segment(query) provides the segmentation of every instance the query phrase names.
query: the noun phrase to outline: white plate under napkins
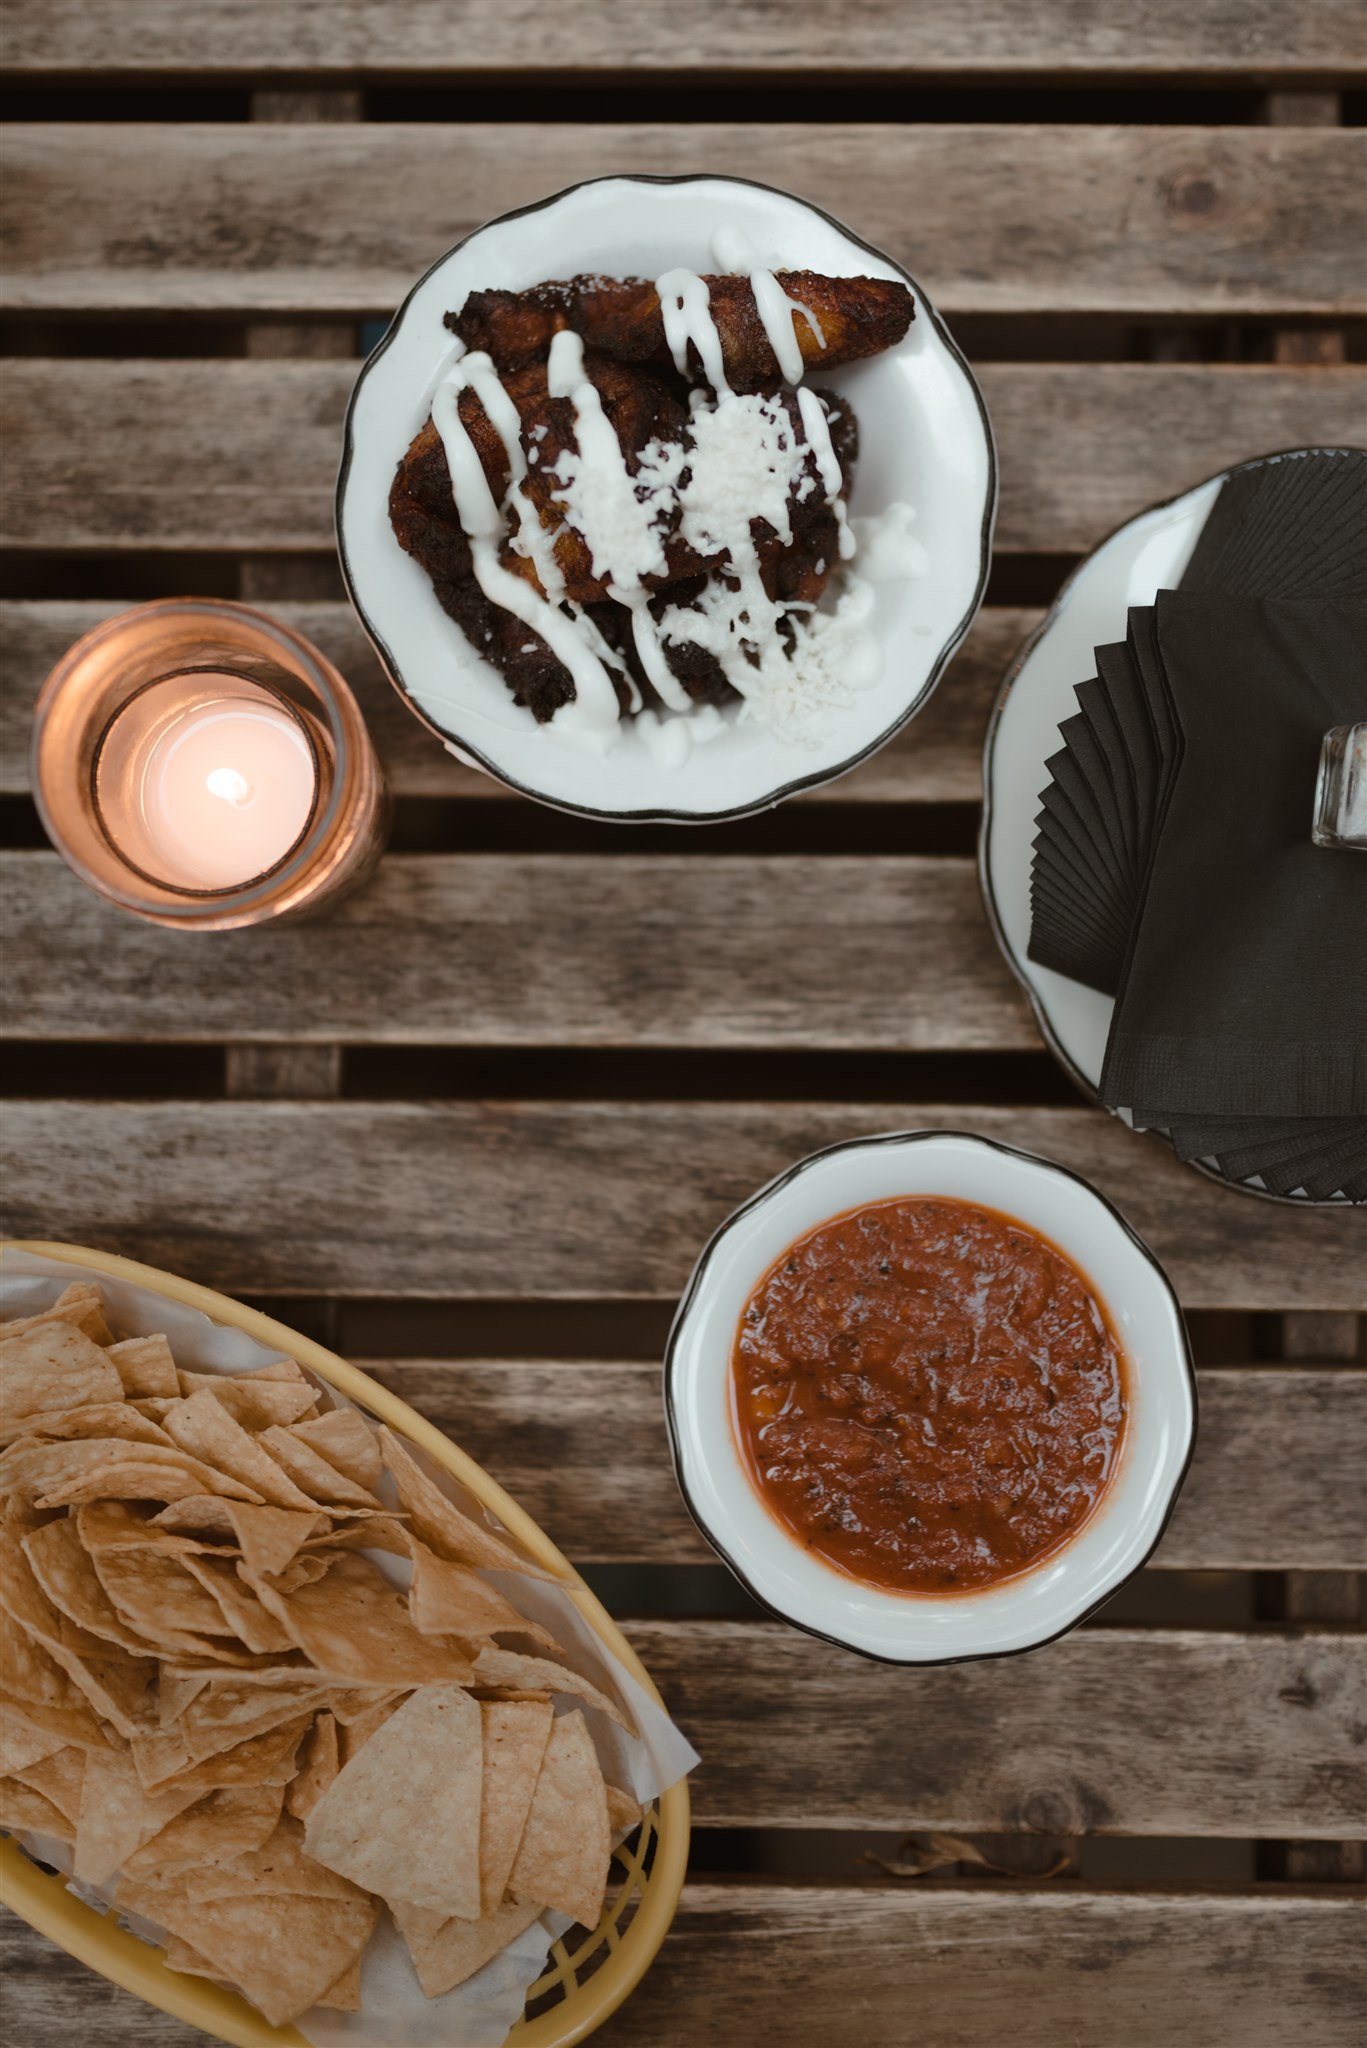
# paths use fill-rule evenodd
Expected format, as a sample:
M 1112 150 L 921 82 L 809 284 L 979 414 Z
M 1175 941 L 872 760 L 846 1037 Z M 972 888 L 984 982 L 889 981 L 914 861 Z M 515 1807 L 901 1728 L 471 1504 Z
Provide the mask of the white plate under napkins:
M 882 746 L 921 708 L 975 616 L 985 588 L 996 499 L 995 453 L 986 408 L 968 367 L 923 290 L 902 268 L 811 203 L 740 178 L 700 177 L 610 178 L 583 184 L 490 223 L 443 256 L 416 286 L 358 379 L 348 413 L 336 508 L 339 554 L 351 599 L 392 680 L 416 714 L 456 754 L 521 792 L 568 810 L 612 818 L 690 823 L 742 816 L 841 775 Z M 785 741 L 757 725 L 734 723 L 669 769 L 629 732 L 601 759 L 515 705 L 500 672 L 480 657 L 440 606 L 424 569 L 402 551 L 390 528 L 387 501 L 396 466 L 428 416 L 431 394 L 453 350 L 443 318 L 477 288 L 519 289 L 581 272 L 654 276 L 674 266 L 713 271 L 712 236 L 725 226 L 739 229 L 771 266 L 886 278 L 910 285 L 916 314 L 906 340 L 880 357 L 831 372 L 830 387 L 849 396 L 862 442 L 849 509 L 857 519 L 909 502 L 928 567 L 916 580 L 877 583 L 872 628 L 883 651 L 882 675 L 844 706 L 819 745 Z
M 1073 1081 L 1090 1096 L 1097 1097 L 1114 1000 L 1029 958 L 1031 865 L 1041 793 L 1051 781 L 1047 760 L 1061 748 L 1060 726 L 1079 709 L 1073 688 L 1095 673 L 1094 649 L 1125 637 L 1127 610 L 1152 605 L 1159 590 L 1177 588 L 1229 469 L 1171 501 L 1149 509 L 1116 530 L 1076 569 L 1035 634 L 1025 645 L 1006 674 L 988 729 L 984 765 L 984 814 L 979 848 L 980 874 L 988 916 L 1005 956 L 1029 996 L 1046 1041 Z M 1316 1204 L 1303 1190 L 1286 1196 L 1271 1195 L 1258 1177 L 1232 1180 L 1212 1158 L 1189 1162 L 1212 1177 L 1265 1199 L 1314 1206 L 1350 1206 L 1341 1193 Z M 1245 470 L 1279 458 L 1271 455 L 1237 467 Z

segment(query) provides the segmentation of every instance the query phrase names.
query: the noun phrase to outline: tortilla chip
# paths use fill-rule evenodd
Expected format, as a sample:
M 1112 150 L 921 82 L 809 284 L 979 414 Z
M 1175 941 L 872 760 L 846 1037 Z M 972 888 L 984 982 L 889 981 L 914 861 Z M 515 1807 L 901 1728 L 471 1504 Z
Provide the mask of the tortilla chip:
M 361 1957 L 360 1954 L 325 1995 L 316 2000 L 320 2008 L 347 2012 L 360 2011 L 362 2002 L 361 1971 Z
M 596 1752 L 582 1712 L 576 1709 L 558 1718 L 553 1726 L 509 1884 L 510 1893 L 522 1903 L 553 1907 L 587 1927 L 596 1926 L 602 1912 L 608 1878 L 610 1849 L 606 1794 Z
M 75 1839 L 75 1825 L 47 1798 L 13 1776 L 0 1776 L 0 1827 L 13 1832 L 39 1831 L 69 1842 Z
M 130 1739 L 129 1749 L 140 1780 L 146 1790 L 154 1790 L 191 1766 L 193 1762 L 179 1724 L 173 1722 L 169 1725 L 160 1725 L 156 1730 L 136 1735 Z
M 395 1920 L 408 1945 L 421 1988 L 428 1998 L 437 1998 L 464 1982 L 523 1933 L 540 1916 L 540 1907 L 509 1902 L 478 1921 L 449 1918 L 401 1905 L 393 1908 Z
M 316 2003 L 357 1962 L 378 1918 L 378 1907 L 372 1903 L 289 1896 L 221 1899 L 207 1903 L 188 1900 L 171 1888 L 134 1885 L 121 1888 L 118 1903 L 166 1928 L 210 1969 L 235 1985 L 272 2025 L 283 2026 Z
M 408 1531 L 397 1517 L 384 1511 L 350 1510 L 345 1520 L 338 1521 L 325 1535 L 312 1538 L 303 1546 L 304 1550 L 333 1549 L 379 1549 L 407 1559 L 411 1553 L 411 1540 Z
M 123 1752 L 88 1753 L 75 1852 L 74 1875 L 82 1881 L 100 1885 L 113 1876 L 132 1855 L 196 1798 L 195 1790 L 180 1786 L 146 1792 L 131 1757 Z
M 25 1537 L 22 1545 L 40 1587 L 57 1610 L 91 1634 L 119 1645 L 137 1656 L 155 1655 L 154 1647 L 117 1612 L 98 1577 L 91 1555 L 82 1542 L 76 1520 L 66 1517 L 38 1527 Z
M 503 1569 L 517 1571 L 534 1578 L 553 1581 L 554 1575 L 523 1558 L 505 1540 L 458 1509 L 420 1467 L 392 1431 L 382 1425 L 380 1435 L 384 1461 L 395 1482 L 401 1508 L 408 1513 L 417 1536 L 440 1556 L 479 1569 Z
M 169 1934 L 163 1952 L 163 1960 L 168 1968 L 184 1973 L 200 1975 L 221 1983 L 226 1982 L 211 1964 L 186 1942 Z
M 329 1554 L 307 1554 L 302 1551 L 281 1573 L 268 1575 L 264 1582 L 278 1595 L 286 1599 L 302 1588 L 314 1584 L 326 1575 L 333 1561 Z M 239 1563 L 239 1569 L 247 1584 L 256 1587 L 257 1579 Z
M 11 1708 L 7 1706 L 0 1720 L 0 1775 L 13 1775 L 59 1751 L 65 1746 L 59 1737 L 28 1724 Z
M 230 1787 L 207 1794 L 179 1815 L 124 1863 L 124 1876 L 153 1883 L 171 1881 L 185 1871 L 224 1863 L 261 1846 L 273 1834 L 282 1810 L 284 1788 L 279 1785 Z
M 41 1703 L 19 1702 L 0 1689 L 0 1708 L 9 1727 L 36 1735 L 50 1735 L 57 1746 L 75 1745 L 85 1748 L 102 1748 L 108 1746 L 108 1738 L 99 1721 L 77 1689 L 72 1691 L 80 1701 L 79 1707 L 50 1706 Z
M 152 1541 L 137 1549 L 103 1549 L 94 1553 L 94 1566 L 101 1583 L 119 1614 L 148 1641 L 175 1646 L 170 1640 L 188 1633 L 202 1639 L 234 1634 L 215 1598 L 189 1573 L 180 1557 L 166 1553 Z
M 210 1681 L 209 1673 L 204 1671 L 184 1672 L 170 1668 L 164 1661 L 161 1670 L 158 1695 L 159 1721 L 163 1730 L 177 1722 L 185 1709 Z
M 26 1436 L 51 1440 L 98 1438 L 169 1445 L 170 1440 L 157 1422 L 144 1416 L 125 1402 L 107 1402 L 26 1417 L 16 1428 Z
M 153 1687 L 157 1676 L 155 1660 L 134 1658 L 117 1645 L 92 1634 L 58 1610 L 47 1597 L 32 1570 L 27 1555 L 11 1530 L 0 1533 L 0 1605 L 32 1640 L 42 1646 L 85 1695 L 99 1717 L 109 1721 L 124 1737 L 151 1723 L 155 1716 Z
M 337 1721 L 332 1712 L 324 1710 L 318 1714 L 303 1749 L 300 1770 L 288 1788 L 285 1799 L 287 1810 L 301 1821 L 306 1819 L 319 1799 L 338 1774 L 341 1766 Z
M 338 1407 L 309 1420 L 295 1423 L 288 1432 L 324 1458 L 341 1473 L 363 1488 L 372 1491 L 378 1486 L 383 1470 L 383 1461 L 377 1432 L 355 1408 Z
M 295 1818 L 284 1814 L 266 1842 L 226 1863 L 191 1873 L 181 1880 L 187 1896 L 201 1902 L 238 1896 L 309 1897 L 361 1903 L 369 1898 L 366 1892 L 312 1858 L 305 1850 L 303 1828 Z
M 100 1290 L 91 1282 L 74 1282 L 69 1285 L 49 1308 L 28 1316 L 0 1323 L 0 1340 L 18 1336 L 32 1328 L 55 1320 L 72 1323 L 100 1347 L 111 1345 L 113 1338 L 105 1320 Z
M 205 1792 L 228 1786 L 287 1785 L 295 1774 L 295 1756 L 313 1716 L 305 1714 L 242 1742 L 159 1782 L 156 1789 L 188 1790 L 197 1796 Z
M 241 1551 L 243 1561 L 252 1575 L 281 1572 L 288 1566 L 304 1540 L 327 1529 L 327 1518 L 316 1508 L 306 1514 L 267 1505 L 256 1505 L 229 1500 L 212 1495 L 196 1495 L 173 1503 L 155 1517 L 156 1525 L 169 1531 L 193 1531 L 233 1541 Z
M 256 1586 L 263 1604 L 276 1615 L 315 1668 L 339 1678 L 367 1682 L 382 1674 L 391 1686 L 416 1685 L 445 1680 L 464 1683 L 473 1669 L 460 1644 L 420 1635 L 410 1621 L 405 1597 L 363 1556 L 345 1553 L 335 1558 L 324 1577 L 285 1596 L 263 1578 Z
M 481 1911 L 486 1916 L 496 1911 L 504 1897 L 530 1809 L 554 1719 L 552 1707 L 526 1703 L 488 1702 L 480 1704 L 484 1771 L 479 1846 Z
M 471 1569 L 439 1556 L 410 1534 L 407 1545 L 415 1567 L 408 1594 L 411 1618 L 420 1633 L 457 1635 L 469 1639 L 479 1639 L 500 1632 L 519 1632 L 558 1648 L 547 1631 L 520 1614 L 512 1604 Z
M 102 1349 L 73 1322 L 40 1319 L 21 1333 L 0 1339 L 0 1426 L 8 1436 L 27 1416 L 123 1399 L 122 1382 Z
M 475 1661 L 476 1682 L 482 1686 L 518 1688 L 572 1694 L 601 1711 L 631 1735 L 637 1732 L 621 1707 L 591 1683 L 569 1668 L 551 1661 L 487 1645 L 479 1651 Z
M 0 1606 L 0 1667 L 6 1720 L 30 1730 L 44 1730 L 59 1736 L 60 1742 L 105 1747 L 105 1736 L 84 1694 L 42 1644 L 34 1641 L 14 1618 Z
M 354 1758 L 378 1729 L 384 1726 L 402 1703 L 403 1694 L 390 1694 L 362 1712 L 348 1714 L 337 1699 L 333 1701 L 332 1711 L 339 1724 L 339 1762 L 343 1767 Z
M 86 1750 L 72 1746 L 68 1746 L 11 1774 L 19 1780 L 51 1801 L 75 1827 L 81 1810 L 82 1790 L 86 1764 Z
M 225 1627 L 252 1651 L 261 1653 L 292 1649 L 291 1640 L 281 1624 L 267 1610 L 238 1574 L 232 1560 L 197 1556 L 183 1559 L 184 1568 L 213 1599 L 220 1609 Z
M 271 1455 L 311 1501 L 342 1506 L 379 1509 L 382 1504 L 375 1495 L 349 1478 L 291 1430 L 273 1426 L 264 1432 L 260 1440 L 269 1450 Z
M 633 1795 L 611 1784 L 605 1786 L 610 1835 L 615 1844 L 638 1825 L 644 1816 L 645 1808 Z
M 248 1377 L 255 1382 L 285 1382 L 311 1384 L 300 1366 L 292 1359 L 282 1358 L 265 1367 L 254 1369 Z
M 168 1339 L 163 1333 L 125 1339 L 109 1347 L 107 1356 L 118 1372 L 126 1398 L 177 1397 L 180 1391 L 175 1364 Z
M 479 1831 L 483 1767 L 480 1707 L 458 1685 L 436 1684 L 416 1690 L 337 1777 L 315 1805 L 305 1825 L 305 1849 L 314 1858 L 371 1892 L 474 1920 L 479 1914 Z
M 131 1549 L 140 1551 L 150 1542 L 167 1554 L 193 1552 L 205 1547 L 199 1539 L 161 1530 L 159 1513 L 147 1503 L 130 1504 L 123 1500 L 96 1500 L 80 1504 L 73 1516 L 83 1545 L 92 1554 L 106 1550 Z
M 189 1754 L 197 1763 L 304 1714 L 310 1716 L 332 1697 L 328 1680 L 299 1667 L 281 1675 L 282 1683 L 265 1685 L 213 1683 L 186 1707 L 178 1726 Z
M 317 1398 L 312 1387 L 301 1381 L 284 1382 L 268 1378 L 261 1372 L 235 1375 L 183 1372 L 178 1375 L 179 1387 L 170 1389 L 188 1397 L 199 1391 L 210 1392 L 245 1430 L 256 1433 L 276 1424 L 289 1424 L 301 1418 L 316 1406 Z
M 46 1508 L 106 1498 L 168 1501 L 199 1493 L 220 1493 L 234 1498 L 257 1499 L 257 1495 L 236 1480 L 201 1463 L 181 1449 L 150 1444 L 131 1446 L 122 1440 L 107 1438 L 54 1443 L 25 1437 L 0 1454 L 0 1488 L 11 1488 Z
M 250 1497 L 282 1508 L 310 1511 L 315 1502 L 292 1483 L 258 1441 L 241 1426 L 209 1389 L 201 1389 L 166 1412 L 163 1425 L 176 1444 L 217 1471 L 228 1474 L 252 1491 Z

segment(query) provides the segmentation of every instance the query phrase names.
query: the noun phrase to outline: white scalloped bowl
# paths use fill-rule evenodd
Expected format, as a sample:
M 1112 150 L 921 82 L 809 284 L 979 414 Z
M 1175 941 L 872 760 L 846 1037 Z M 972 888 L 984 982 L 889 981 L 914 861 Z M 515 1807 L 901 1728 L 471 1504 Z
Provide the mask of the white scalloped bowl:
M 444 256 L 415 287 L 358 379 L 348 412 L 337 496 L 337 538 L 342 570 L 356 611 L 402 697 L 450 750 L 509 786 L 560 808 L 600 817 L 689 823 L 741 816 L 843 774 L 888 741 L 923 705 L 977 611 L 985 587 L 996 499 L 996 461 L 987 410 L 971 373 L 919 284 L 896 264 L 814 206 L 773 188 L 727 177 L 609 178 L 580 185 L 486 225 Z M 453 340 L 441 322 L 474 288 L 518 288 L 583 271 L 652 276 L 678 265 L 707 270 L 711 236 L 723 224 L 740 228 L 771 265 L 905 281 L 916 298 L 916 315 L 906 341 L 882 357 L 832 373 L 832 386 L 850 397 L 860 424 L 862 445 L 850 505 L 855 516 L 877 513 L 899 499 L 912 504 L 929 571 L 913 582 L 878 584 L 872 626 L 884 653 L 882 676 L 856 696 L 819 747 L 785 742 L 756 726 L 732 724 L 672 770 L 654 760 L 639 737 L 626 732 L 605 756 L 596 757 L 515 705 L 500 674 L 477 654 L 437 602 L 427 575 L 398 545 L 388 524 L 387 499 L 396 466 L 423 422 Z
M 910 1664 L 947 1663 L 1020 1652 L 1054 1640 L 1086 1617 L 1147 1561 L 1162 1535 L 1189 1463 L 1197 1428 L 1195 1379 L 1180 1308 L 1158 1261 L 1109 1202 L 1069 1169 L 992 1141 L 953 1131 L 913 1131 L 855 1140 L 813 1154 L 770 1183 L 719 1227 L 695 1268 L 670 1335 L 665 1368 L 666 1412 L 676 1472 L 686 1504 L 704 1535 L 748 1590 L 775 1614 L 807 1632 L 878 1660 Z M 1119 1464 L 1091 1517 L 1065 1545 L 1031 1570 L 993 1587 L 950 1596 L 889 1591 L 848 1576 L 807 1550 L 770 1514 L 745 1469 L 732 1424 L 731 1357 L 739 1322 L 754 1287 L 787 1247 L 833 1216 L 870 1203 L 931 1194 L 995 1208 L 1047 1237 L 1077 1264 L 1109 1312 L 1127 1359 L 1128 1426 Z

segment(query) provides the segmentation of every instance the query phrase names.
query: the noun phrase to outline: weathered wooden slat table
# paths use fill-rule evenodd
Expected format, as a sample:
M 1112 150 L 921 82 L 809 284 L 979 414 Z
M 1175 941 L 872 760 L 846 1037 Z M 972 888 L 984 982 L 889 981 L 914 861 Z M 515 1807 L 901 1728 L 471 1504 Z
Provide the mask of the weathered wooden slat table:
M 5 1226 L 109 1246 L 265 1302 L 358 1359 L 486 1462 L 588 1571 L 701 1749 L 692 1872 L 676 1927 L 649 1979 L 601 2039 L 682 2048 L 772 2040 L 800 2048 L 978 2044 L 1355 2042 L 1361 2010 L 1363 1762 L 1367 1236 L 1361 1214 L 1291 1212 L 1216 1188 L 1077 1100 L 1050 1060 L 980 915 L 972 863 L 983 729 L 999 677 L 1073 561 L 1121 518 L 1232 460 L 1296 442 L 1364 440 L 1362 14 L 1356 0 L 1101 4 L 868 0 L 818 16 L 759 0 L 607 0 L 573 11 L 530 0 L 245 0 L 203 11 L 174 0 L 14 0 L 4 46 L 4 471 L 0 483 L 0 822 L 5 842 Z M 920 275 L 975 360 L 999 434 L 1004 488 L 990 601 L 924 716 L 854 775 L 759 821 L 701 832 L 598 828 L 518 801 L 448 758 L 398 704 L 346 608 L 331 551 L 331 488 L 355 362 L 420 270 L 481 219 L 601 170 L 728 170 L 794 187 L 841 215 Z M 917 1674 L 871 1666 L 768 1622 L 717 1567 L 680 1506 L 664 1445 L 655 1361 L 696 1248 L 731 1204 L 802 1151 L 853 1133 L 924 1121 L 972 1128 L 1041 1150 L 1094 1178 L 1167 1262 L 1189 1314 L 1200 1368 L 1201 1443 L 1181 1505 L 1151 1566 L 1084 1629 L 1029 1658 Z M 395 843 L 373 884 L 324 924 L 209 940 L 164 936 L 105 911 L 45 848 L 27 790 L 27 718 L 41 676 L 78 633 L 143 596 L 242 595 L 312 635 L 356 685 L 396 795 Z M 87 2040 L 187 2048 L 189 2035 L 8 1921 L 4 2039 L 20 2048 Z

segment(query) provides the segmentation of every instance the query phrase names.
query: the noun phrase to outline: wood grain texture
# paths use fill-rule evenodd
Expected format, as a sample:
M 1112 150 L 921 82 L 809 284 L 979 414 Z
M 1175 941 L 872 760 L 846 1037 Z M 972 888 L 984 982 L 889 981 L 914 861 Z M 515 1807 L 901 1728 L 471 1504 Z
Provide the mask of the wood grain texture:
M 1002 2039 L 1022 2048 L 1105 2042 L 1121 2048 L 1170 2048 L 1174 2041 L 1200 2042 L 1203 2048 L 1283 2048 L 1288 2038 L 1314 2042 L 1316 2048 L 1354 2048 L 1362 1999 L 1362 1902 L 1341 1898 L 1079 1895 L 1069 1887 L 1015 1890 L 757 1888 L 690 1885 L 666 1948 L 630 2002 L 595 2038 L 605 2048 L 695 2048 L 695 2043 L 779 2043 L 789 2048 L 977 2048 Z
M 622 124 L 277 126 L 47 123 L 9 129 L 0 216 L 7 254 L 0 308 L 28 311 L 175 311 L 374 315 L 391 313 L 435 258 L 490 218 L 537 201 L 566 184 L 611 173 L 708 171 L 759 180 L 808 195 L 912 270 L 942 312 L 1335 313 L 1367 308 L 1367 287 L 1353 255 L 1367 231 L 1367 139 L 1360 131 L 1278 127 L 1181 127 Z
M 659 1363 L 362 1359 L 359 1363 L 487 1466 L 575 1562 L 672 1564 L 711 1561 L 714 1555 L 683 1507 L 672 1470 L 662 1420 Z M 1367 1566 L 1367 1508 L 1358 1478 L 1367 1416 L 1367 1372 L 1247 1368 L 1205 1368 L 1199 1377 L 1200 1419 L 1196 1452 L 1173 1519 L 1151 1563 L 1157 1568 L 1254 1570 L 1299 1567 L 1355 1570 Z M 605 1426 L 612 1450 L 604 1456 Z
M 702 1244 L 733 1207 L 803 1154 L 858 1133 L 931 1126 L 972 1130 L 1061 1161 L 1106 1192 L 1161 1259 L 1186 1308 L 1361 1307 L 1367 1304 L 1361 1216 L 1328 1208 L 1309 1211 L 1252 1200 L 1180 1166 L 1166 1147 L 1093 1110 L 983 1108 L 964 1105 L 563 1102 L 308 1103 L 73 1103 L 14 1100 L 0 1130 L 5 1225 L 17 1235 L 55 1237 L 107 1247 L 233 1292 L 533 1299 L 670 1298 L 680 1291 Z M 529 1095 L 538 1068 L 528 1059 Z
M 426 71 L 473 77 L 487 71 L 750 71 L 829 73 L 1154 75 L 1298 80 L 1348 72 L 1365 57 L 1361 17 L 1351 0 L 1285 6 L 1274 0 L 1204 0 L 1199 7 L 1154 0 L 1138 13 L 1126 0 L 1044 0 L 1025 10 L 1006 0 L 971 0 L 949 9 L 921 0 L 862 0 L 859 8 L 830 15 L 763 0 L 737 7 L 710 0 L 683 9 L 667 0 L 604 0 L 590 9 L 560 13 L 531 0 L 414 0 L 399 8 L 380 0 L 235 0 L 207 12 L 174 0 L 128 0 L 117 8 L 90 7 L 85 0 L 12 0 L 5 63 L 14 74 L 153 77 L 165 73 L 260 79 L 306 72 L 314 79 L 420 79 Z
M 776 1623 L 641 1621 L 626 1627 L 677 1721 L 705 1760 L 691 1782 L 696 1824 L 722 1826 L 790 1825 L 1092 1834 L 1357 1837 L 1367 1833 L 1367 1768 L 1361 1741 L 1361 1688 L 1367 1680 L 1367 1638 L 1305 1632 L 1288 1636 L 1121 1629 L 1084 1630 L 1023 1656 L 915 1670 L 873 1663 Z
M 1208 2048 L 1282 2048 L 1289 2038 L 1327 2048 L 1358 2048 L 1363 1975 L 1361 1899 L 1261 1889 L 1257 1896 L 1081 1892 L 1071 1886 L 956 1889 L 932 1883 L 900 1888 L 690 1884 L 660 1956 L 626 2005 L 593 2037 L 605 2048 L 737 2048 L 768 2040 L 787 2048 L 900 2048 L 973 2048 L 1006 2037 L 1018 2048 L 1053 2048 L 1079 2040 L 1158 2048 L 1186 2039 Z M 103 2048 L 203 2048 L 204 2036 L 98 1978 L 7 1913 L 0 1920 L 9 2025 L 17 2048 L 64 2048 L 97 2035 Z
M 966 859 L 550 855 L 393 856 L 326 920 L 223 936 L 211 960 L 177 933 L 133 921 L 96 899 L 53 853 L 13 853 L 7 864 L 6 999 L 15 1030 L 30 1038 L 164 1039 L 731 1048 L 938 1050 L 1034 1049 L 1040 1042 L 1032 1016 L 981 915 L 976 868 Z
M 990 708 L 1004 673 L 1025 637 L 1039 624 L 1039 611 L 993 606 L 982 611 L 926 708 L 889 746 L 840 781 L 794 799 L 798 803 L 976 802 L 980 798 L 982 745 Z M 415 719 L 389 683 L 349 606 L 322 602 L 270 602 L 271 614 L 309 637 L 338 666 L 356 692 L 391 788 L 399 796 L 511 797 L 503 785 L 458 763 Z M 27 791 L 29 730 L 33 702 L 44 677 L 73 641 L 124 606 L 91 600 L 52 600 L 33 602 L 0 601 L 0 795 Z
M 343 415 L 357 367 L 347 363 L 249 360 L 151 361 L 15 359 L 7 365 L 0 414 L 9 454 L 0 483 L 0 545 L 26 549 L 330 550 L 333 497 Z M 991 363 L 978 372 L 996 429 L 1004 483 L 996 535 L 999 550 L 1088 550 L 1116 523 L 1232 463 L 1270 449 L 1360 439 L 1364 382 L 1358 365 L 1313 369 L 1175 364 L 1033 365 Z

